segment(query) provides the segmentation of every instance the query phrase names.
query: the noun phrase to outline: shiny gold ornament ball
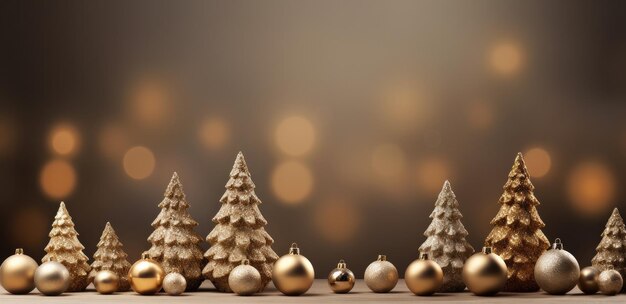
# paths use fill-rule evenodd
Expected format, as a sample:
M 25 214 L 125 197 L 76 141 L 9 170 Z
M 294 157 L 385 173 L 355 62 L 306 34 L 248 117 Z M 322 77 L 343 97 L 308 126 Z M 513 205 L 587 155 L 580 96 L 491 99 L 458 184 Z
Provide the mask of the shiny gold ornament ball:
M 301 255 L 296 243 L 293 243 L 288 254 L 281 257 L 275 262 L 272 276 L 272 280 L 277 289 L 287 296 L 295 296 L 303 294 L 312 286 L 314 279 L 314 268 L 310 261 L 305 257 Z
M 440 266 L 435 261 L 429 260 L 428 253 L 421 253 L 419 259 L 415 260 L 407 267 L 404 278 L 408 289 L 415 294 L 421 296 L 428 296 L 433 294 L 440 288 L 443 283 L 443 272 Z
M 20 248 L 16 249 L 15 254 L 7 258 L 0 267 L 0 283 L 4 289 L 13 294 L 27 294 L 35 288 L 34 275 L 38 265 L 36 261 L 23 253 L 23 249 Z
M 348 269 L 346 264 L 344 260 L 340 260 L 336 268 L 331 271 L 328 276 L 328 282 L 329 286 L 333 292 L 338 293 L 347 293 L 354 287 L 355 283 L 355 277 L 352 271 Z
M 118 290 L 119 282 L 119 276 L 115 273 L 111 271 L 107 270 L 102 270 L 97 273 L 93 280 L 93 284 L 97 291 L 101 294 L 112 294 Z
M 153 260 L 148 258 L 147 253 L 142 253 L 142 259 L 133 264 L 130 268 L 128 278 L 132 289 L 139 294 L 146 295 L 154 294 L 160 291 L 162 286 L 165 273 L 162 267 L 158 263 Z
M 578 282 L 578 286 L 581 291 L 586 294 L 596 294 L 599 290 L 598 282 L 598 278 L 600 273 L 595 267 L 590 266 L 583 268 L 580 272 L 580 276 Z
M 168 295 L 175 296 L 180 295 L 186 290 L 187 286 L 187 282 L 183 275 L 179 273 L 174 273 L 174 272 L 166 275 L 163 281 L 163 289 Z
M 608 270 L 602 271 L 598 277 L 598 286 L 601 293 L 607 295 L 615 295 L 621 291 L 623 284 L 623 279 L 619 272 L 613 269 Z
M 43 294 L 47 296 L 53 296 L 60 295 L 68 289 L 70 282 L 70 273 L 64 265 L 58 262 L 49 260 L 40 265 L 35 272 L 34 280 L 36 288 Z
M 257 292 L 261 289 L 262 279 L 260 274 L 258 270 L 249 264 L 249 259 L 244 259 L 241 264 L 234 268 L 229 275 L 228 280 L 228 284 L 232 291 L 237 294 L 241 296 L 246 296 L 251 295 Z
M 464 282 L 470 291 L 479 296 L 487 296 L 494 295 L 503 289 L 507 279 L 507 267 L 503 259 L 497 255 L 491 252 L 491 247 L 483 247 L 482 252 L 474 254 L 465 262 L 462 275 Z
M 558 237 L 553 244 L 551 249 L 545 252 L 540 256 L 535 265 L 534 272 L 535 280 L 541 289 L 550 294 L 557 295 L 561 295 L 567 293 L 575 287 L 580 277 L 580 270 L 579 265 L 575 257 L 567 251 L 563 249 L 563 245 Z
M 364 280 L 369 289 L 377 293 L 385 293 L 391 291 L 396 285 L 398 281 L 398 272 L 396 268 L 392 263 L 388 262 L 385 255 L 379 255 L 376 261 L 373 262 L 365 269 Z

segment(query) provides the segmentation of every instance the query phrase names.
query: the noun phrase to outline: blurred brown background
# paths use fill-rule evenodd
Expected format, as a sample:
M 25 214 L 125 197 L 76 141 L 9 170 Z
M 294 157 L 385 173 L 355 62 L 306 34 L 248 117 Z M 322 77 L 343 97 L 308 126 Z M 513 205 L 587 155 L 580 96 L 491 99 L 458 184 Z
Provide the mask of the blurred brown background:
M 359 276 L 377 254 L 386 254 L 402 271 L 415 258 L 442 182 L 449 178 L 459 200 L 471 243 L 479 249 L 490 228 L 489 222 L 499 209 L 498 199 L 517 151 L 524 152 L 541 205 L 538 211 L 547 225 L 544 232 L 551 240 L 559 236 L 583 266 L 589 264 L 611 209 L 618 206 L 625 215 L 626 149 L 626 6 L 623 1 L 491 1 L 1 1 L 0 6 L 0 226 L 0 258 L 7 257 L 18 246 L 36 258 L 43 256 L 49 228 L 61 199 L 66 203 L 90 257 L 106 221 L 112 222 L 133 261 L 149 246 L 146 240 L 165 188 L 173 171 L 180 173 L 200 235 L 208 234 L 237 151 L 243 151 L 250 167 L 277 252 L 282 255 L 295 240 L 323 278 L 342 257 Z

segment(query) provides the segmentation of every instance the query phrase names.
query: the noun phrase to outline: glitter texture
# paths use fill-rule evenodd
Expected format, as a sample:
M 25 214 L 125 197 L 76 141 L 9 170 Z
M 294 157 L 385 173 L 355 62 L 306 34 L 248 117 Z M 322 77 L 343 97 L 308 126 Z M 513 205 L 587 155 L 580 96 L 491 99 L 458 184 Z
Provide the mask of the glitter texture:
M 128 255 L 124 252 L 123 247 L 111 224 L 107 222 L 101 236 L 100 240 L 97 245 L 98 248 L 93 257 L 94 261 L 91 265 L 91 271 L 89 275 L 89 280 L 91 283 L 99 271 L 107 270 L 116 274 L 119 278 L 119 282 L 117 291 L 126 291 L 130 290 L 130 285 L 128 279 L 128 274 L 131 264 L 127 259 Z
M 592 260 L 592 265 L 601 272 L 605 270 L 613 269 L 619 272 L 623 278 L 626 278 L 626 228 L 622 218 L 617 208 L 615 208 L 606 225 L 606 227 L 602 234 L 602 239 L 596 249 L 597 253 Z M 623 292 L 626 288 L 622 288 Z

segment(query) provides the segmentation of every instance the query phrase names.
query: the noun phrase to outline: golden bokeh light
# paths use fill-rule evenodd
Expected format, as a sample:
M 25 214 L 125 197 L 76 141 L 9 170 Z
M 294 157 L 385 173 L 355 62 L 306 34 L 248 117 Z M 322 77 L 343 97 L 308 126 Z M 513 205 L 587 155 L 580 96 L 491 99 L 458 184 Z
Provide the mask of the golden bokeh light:
M 46 239 L 48 226 L 51 220 L 49 218 L 42 210 L 32 207 L 29 207 L 16 211 L 12 216 L 12 220 L 11 229 L 14 242 L 23 246 L 27 249 L 30 248 L 36 248 L 42 244 Z
M 494 45 L 489 52 L 489 63 L 493 71 L 499 75 L 508 76 L 516 74 L 520 71 L 524 62 L 524 55 L 522 49 L 518 44 L 511 42 L 501 42 Z
M 102 153 L 107 157 L 111 159 L 119 159 L 123 154 L 128 147 L 130 140 L 127 132 L 123 127 L 116 124 L 110 124 L 102 128 L 99 134 L 99 146 Z
M 274 170 L 271 177 L 271 183 L 274 194 L 282 201 L 289 204 L 296 204 L 300 203 L 310 195 L 313 189 L 314 180 L 313 175 L 310 170 L 305 164 L 295 161 L 287 161 L 278 165 Z
M 550 154 L 544 149 L 539 147 L 535 147 L 530 149 L 523 153 L 525 162 L 529 173 L 531 177 L 542 177 L 546 175 L 550 171 L 552 162 Z
M 145 147 L 141 146 L 136 146 L 129 149 L 125 154 L 123 158 L 123 167 L 127 175 L 134 179 L 143 179 L 148 177 L 154 172 L 155 166 L 156 161 L 153 152 L 149 149 Z
M 577 165 L 570 174 L 568 179 L 567 190 L 570 198 L 575 208 L 580 214 L 593 216 L 607 213 L 611 208 L 615 196 L 616 188 L 616 182 L 614 176 L 607 166 L 602 163 L 594 161 L 589 161 Z
M 484 101 L 479 101 L 470 103 L 466 113 L 467 113 L 467 119 L 469 124 L 472 128 L 480 130 L 484 130 L 488 129 L 493 125 L 495 118 L 495 114 L 492 105 Z
M 451 169 L 447 161 L 438 157 L 429 157 L 419 162 L 417 166 L 417 183 L 421 189 L 428 193 L 437 193 L 440 191 L 443 184 L 446 180 L 452 179 L 451 173 Z
M 75 189 L 77 178 L 76 172 L 73 166 L 68 162 L 64 160 L 52 160 L 46 164 L 41 171 L 40 176 L 40 185 L 44 193 L 49 197 L 55 199 L 63 199 L 69 196 L 73 191 Z
M 230 137 L 230 128 L 227 122 L 221 118 L 213 117 L 204 120 L 201 124 L 198 133 L 199 138 L 202 144 L 209 150 L 216 150 L 221 148 L 225 146 L 228 141 Z
M 400 176 L 405 172 L 406 164 L 406 157 L 404 151 L 398 146 L 394 144 L 384 144 L 375 148 L 372 154 L 371 163 L 374 172 L 382 177 L 387 178 L 396 177 Z
M 64 124 L 56 127 L 51 131 L 50 136 L 50 146 L 54 152 L 60 155 L 69 155 L 75 153 L 78 147 L 79 142 L 79 138 L 78 131 L 71 125 Z
M 410 131 L 422 125 L 427 118 L 431 116 L 427 102 L 428 101 L 423 90 L 417 89 L 415 83 L 403 84 L 394 85 L 388 88 L 383 94 L 380 112 L 383 116 L 384 121 L 387 126 L 396 131 Z
M 162 123 L 168 116 L 171 109 L 169 93 L 162 83 L 150 80 L 146 80 L 139 83 L 134 89 L 131 96 L 130 107 L 131 113 L 135 120 L 145 126 L 153 127 Z
M 358 232 L 360 227 L 361 221 L 359 209 L 352 203 L 344 199 L 333 199 L 317 205 L 313 215 L 314 226 L 323 238 L 334 243 L 340 243 L 348 241 L 354 237 Z
M 281 151 L 291 156 L 299 156 L 305 154 L 311 150 L 315 142 L 316 137 L 315 130 L 312 123 L 307 118 L 300 116 L 292 116 L 281 121 L 276 128 L 275 137 L 276 142 Z

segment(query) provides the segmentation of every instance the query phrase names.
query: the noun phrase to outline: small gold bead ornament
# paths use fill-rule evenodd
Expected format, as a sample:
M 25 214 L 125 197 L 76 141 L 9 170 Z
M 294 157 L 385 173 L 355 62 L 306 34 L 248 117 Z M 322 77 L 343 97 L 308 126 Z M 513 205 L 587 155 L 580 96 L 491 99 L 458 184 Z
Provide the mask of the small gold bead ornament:
M 342 258 L 338 263 L 336 268 L 331 271 L 328 276 L 328 283 L 331 290 L 336 293 L 348 293 L 354 287 L 355 283 L 355 277 L 352 271 L 348 269 L 346 263 Z

